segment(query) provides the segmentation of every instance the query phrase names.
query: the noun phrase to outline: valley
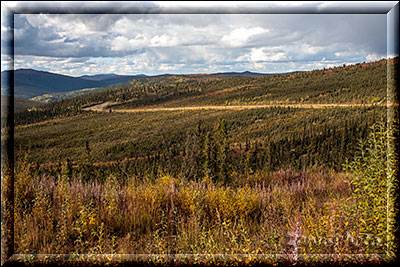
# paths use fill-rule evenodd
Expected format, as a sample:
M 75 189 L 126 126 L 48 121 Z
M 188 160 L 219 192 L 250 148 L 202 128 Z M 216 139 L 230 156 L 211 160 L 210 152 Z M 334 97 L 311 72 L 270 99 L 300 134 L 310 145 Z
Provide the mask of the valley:
M 335 249 L 350 254 L 383 254 L 389 241 L 379 242 L 387 232 L 382 230 L 389 217 L 371 215 L 384 214 L 385 188 L 381 183 L 386 180 L 387 156 L 387 115 L 394 102 L 387 95 L 387 65 L 393 63 L 383 60 L 374 62 L 299 73 L 264 75 L 242 75 L 216 74 L 145 77 L 107 86 L 100 91 L 82 94 L 26 109 L 14 114 L 15 126 L 16 250 L 20 253 L 76 253 L 91 252 L 126 254 L 158 254 L 157 259 L 176 254 L 225 254 L 244 261 L 252 257 L 253 262 L 266 263 L 262 255 L 287 253 L 289 262 L 293 250 L 291 233 L 300 229 L 302 238 L 296 245 L 300 255 L 332 253 Z M 353 240 L 363 240 L 368 234 L 376 239 L 366 245 L 347 241 L 348 232 Z M 332 240 L 333 235 L 340 235 L 339 240 L 321 244 L 317 239 Z M 365 189 L 365 178 L 374 189 Z M 373 206 L 365 207 L 364 197 Z

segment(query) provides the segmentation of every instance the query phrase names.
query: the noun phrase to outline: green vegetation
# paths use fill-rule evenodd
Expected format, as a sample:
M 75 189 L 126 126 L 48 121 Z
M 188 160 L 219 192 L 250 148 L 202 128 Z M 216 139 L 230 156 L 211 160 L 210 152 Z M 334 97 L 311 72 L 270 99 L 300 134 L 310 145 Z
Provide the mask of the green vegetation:
M 385 61 L 304 73 L 251 77 L 192 75 L 146 78 L 101 92 L 76 97 L 44 105 L 34 110 L 17 113 L 15 133 L 15 252 L 23 254 L 147 254 L 146 263 L 167 264 L 178 255 L 192 255 L 178 260 L 207 265 L 228 263 L 235 264 L 318 262 L 325 261 L 342 264 L 393 260 L 396 244 L 393 232 L 395 208 L 393 200 L 397 185 L 394 179 L 397 156 L 391 146 L 396 126 L 387 126 L 387 108 L 381 105 L 357 107 L 300 108 L 278 107 L 216 110 L 208 109 L 156 111 L 128 113 L 85 111 L 84 107 L 107 102 L 118 102 L 111 109 L 144 107 L 278 103 L 376 103 L 385 99 Z M 316 255 L 330 255 L 326 259 Z
M 379 254 L 394 257 L 397 250 L 397 243 L 395 239 L 395 204 L 397 185 L 395 178 L 396 169 L 395 168 L 398 157 L 390 146 L 393 142 L 393 134 L 394 128 L 389 128 L 386 123 L 382 122 L 373 125 L 366 141 L 360 142 L 359 151 L 353 161 L 346 163 L 346 170 L 349 175 L 348 181 L 353 191 L 350 197 L 336 196 L 327 203 L 321 213 L 317 217 L 305 216 L 303 225 L 305 235 L 317 237 L 319 240 L 309 238 L 301 245 L 304 252 L 313 254 L 322 253 L 348 254 L 352 253 Z M 319 246 L 315 245 L 319 242 Z
M 15 135 L 15 151 L 17 159 L 23 156 L 25 151 L 29 151 L 29 161 L 42 164 L 55 163 L 69 159 L 76 163 L 86 155 L 85 143 L 89 143 L 93 162 L 107 162 L 129 160 L 124 163 L 143 174 L 160 168 L 172 174 L 184 173 L 188 164 L 195 168 L 199 169 L 207 155 L 191 154 L 192 150 L 205 152 L 207 145 L 223 142 L 232 171 L 246 174 L 249 168 L 253 171 L 267 169 L 276 170 L 282 167 L 291 167 L 301 170 L 317 164 L 340 170 L 345 158 L 351 158 L 354 153 L 358 139 L 366 137 L 368 128 L 373 122 L 385 117 L 385 107 L 369 107 L 364 108 L 303 109 L 277 108 L 266 108 L 247 110 L 235 110 L 165 111 L 121 114 L 117 113 L 95 113 L 76 116 L 25 127 L 17 127 Z M 218 130 L 213 128 L 219 119 L 224 119 L 226 126 L 223 141 L 219 135 Z M 248 167 L 244 166 L 246 160 L 252 162 Z M 142 164 L 140 168 L 133 167 Z

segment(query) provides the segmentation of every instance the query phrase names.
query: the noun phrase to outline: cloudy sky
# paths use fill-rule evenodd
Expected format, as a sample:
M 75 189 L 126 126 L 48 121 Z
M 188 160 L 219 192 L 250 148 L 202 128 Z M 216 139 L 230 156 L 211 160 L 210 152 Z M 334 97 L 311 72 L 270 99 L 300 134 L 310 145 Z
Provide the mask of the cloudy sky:
M 230 71 L 251 71 L 269 73 L 316 69 L 379 59 L 387 56 L 387 14 L 164 14 L 14 14 L 14 68 L 31 68 L 75 76 L 87 74 L 112 73 L 122 74 L 203 73 Z M 2 38 L 13 29 L 2 21 Z M 2 70 L 6 68 L 9 58 L 2 53 Z M 325 5 L 327 3 L 317 3 L 315 7 Z

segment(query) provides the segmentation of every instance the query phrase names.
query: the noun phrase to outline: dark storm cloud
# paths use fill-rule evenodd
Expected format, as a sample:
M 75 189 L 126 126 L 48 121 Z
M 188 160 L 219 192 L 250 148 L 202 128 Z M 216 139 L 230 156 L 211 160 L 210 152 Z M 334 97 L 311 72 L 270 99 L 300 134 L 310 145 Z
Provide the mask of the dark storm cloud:
M 358 48 L 370 50 L 372 52 L 385 53 L 386 47 L 386 15 L 380 14 L 355 14 L 351 15 L 343 14 L 296 14 L 292 15 L 254 15 L 243 19 L 245 24 L 250 24 L 255 22 L 261 26 L 272 30 L 266 33 L 261 34 L 252 38 L 248 44 L 250 46 L 275 46 L 285 44 L 292 44 L 300 41 L 319 46 L 323 46 L 334 45 L 340 43 L 350 44 Z
M 93 36 L 86 36 L 72 37 L 68 36 L 68 33 L 56 26 L 58 24 L 47 26 L 44 20 L 37 21 L 37 25 L 32 25 L 27 18 L 38 15 L 15 15 L 15 23 L 14 30 L 15 42 L 14 40 L 15 55 L 28 55 L 39 56 L 62 57 L 82 57 L 105 56 L 119 56 L 118 53 L 109 53 L 109 51 L 102 43 L 103 39 L 102 36 L 98 36 L 94 39 Z M 63 18 L 60 23 L 67 23 Z
M 220 45 L 219 41 L 234 30 L 231 25 L 237 28 L 244 27 L 261 27 L 268 31 L 251 36 L 241 44 L 238 39 L 238 46 L 246 47 L 288 45 L 298 42 L 306 42 L 311 45 L 322 46 L 328 46 L 338 44 L 348 44 L 356 49 L 383 54 L 386 49 L 386 15 L 250 15 L 246 16 L 242 15 L 174 15 L 110 15 L 47 15 L 51 19 L 41 18 L 39 23 L 45 24 L 33 26 L 26 17 L 35 15 L 16 15 L 15 26 L 16 39 L 15 43 L 16 54 L 44 56 L 54 56 L 59 55 L 73 57 L 89 56 L 93 57 L 114 56 L 125 56 L 132 53 L 137 53 L 138 49 L 147 46 L 155 46 L 158 37 L 160 42 L 165 41 L 167 46 Z M 56 26 L 68 23 L 84 28 L 91 33 L 82 32 L 79 37 L 70 37 L 64 28 Z M 139 43 L 139 34 L 146 35 L 149 40 L 135 47 L 134 43 Z M 113 32 L 113 27 L 116 27 L 118 22 L 124 22 L 122 32 Z M 172 37 L 178 30 L 187 36 L 180 35 L 175 37 L 180 39 L 173 41 Z M 115 43 L 119 41 L 128 43 L 120 46 Z M 55 25 L 44 26 L 51 20 Z M 201 28 L 212 30 L 201 32 Z M 140 31 L 144 26 L 147 31 Z
M 97 57 L 124 56 L 137 53 L 145 46 L 163 46 L 163 40 L 166 46 L 177 45 L 181 46 L 200 45 L 206 45 L 213 41 L 214 43 L 219 40 L 212 40 L 214 36 L 209 36 L 207 32 L 199 33 L 195 31 L 202 27 L 213 25 L 213 23 L 218 23 L 219 16 L 215 15 L 207 16 L 200 19 L 195 19 L 181 15 L 177 16 L 165 15 L 143 15 L 139 14 L 131 15 L 114 15 L 116 14 L 96 15 L 93 14 L 85 15 L 67 14 L 69 15 L 44 15 L 39 18 L 34 18 L 40 15 L 15 15 L 15 30 L 16 34 L 15 43 L 15 53 L 23 55 L 79 57 L 84 56 Z M 143 46 L 122 45 L 124 46 L 115 49 L 115 42 L 126 42 L 133 41 L 141 34 L 145 34 L 149 40 L 152 39 L 153 43 L 146 42 Z M 187 36 L 181 35 L 180 39 L 178 43 L 168 43 L 169 34 L 174 35 L 178 29 Z M 76 37 L 71 37 L 67 35 L 72 33 L 78 28 L 82 28 L 82 32 Z M 75 25 L 75 29 L 63 29 L 62 25 L 68 25 L 66 24 Z M 116 23 L 123 22 L 122 28 Z M 31 22 L 35 22 L 39 25 L 33 26 Z

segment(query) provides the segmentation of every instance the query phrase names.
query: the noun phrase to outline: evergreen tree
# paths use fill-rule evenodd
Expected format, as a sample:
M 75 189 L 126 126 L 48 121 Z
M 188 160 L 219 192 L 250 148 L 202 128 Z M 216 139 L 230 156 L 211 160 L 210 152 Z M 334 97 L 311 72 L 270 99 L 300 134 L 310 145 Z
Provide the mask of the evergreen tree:
M 215 179 L 216 173 L 216 163 L 216 147 L 214 141 L 214 139 L 210 131 L 208 131 L 205 138 L 204 144 L 204 148 L 203 152 L 204 156 L 203 173 L 207 176 L 212 179 Z
M 229 155 L 229 149 L 228 138 L 227 125 L 225 119 L 221 119 L 215 124 L 214 129 L 216 149 L 217 155 L 216 155 L 218 175 L 219 180 L 224 182 L 228 182 L 230 176 Z
M 192 132 L 189 132 L 187 136 L 187 137 L 184 148 L 184 160 L 182 166 L 182 170 L 183 174 L 185 177 L 190 179 L 195 178 L 198 172 L 198 163 L 199 151 L 197 145 L 198 147 L 198 138 L 196 134 Z

